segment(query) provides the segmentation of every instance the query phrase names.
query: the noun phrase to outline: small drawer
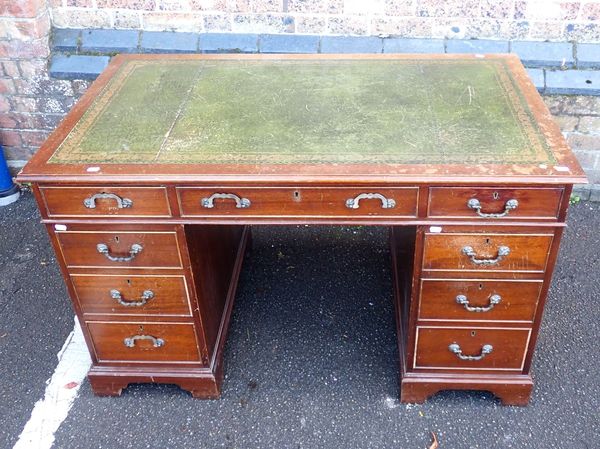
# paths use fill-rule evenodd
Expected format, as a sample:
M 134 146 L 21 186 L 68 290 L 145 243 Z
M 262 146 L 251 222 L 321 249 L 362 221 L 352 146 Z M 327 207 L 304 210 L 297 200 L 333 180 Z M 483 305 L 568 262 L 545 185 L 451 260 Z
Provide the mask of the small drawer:
M 445 321 L 449 320 L 474 321 L 516 321 L 533 322 L 538 301 L 543 281 L 487 280 L 464 280 L 422 279 L 419 306 L 419 319 Z
M 484 271 L 526 272 L 544 273 L 554 234 L 511 234 L 489 233 L 482 234 L 468 233 L 425 233 L 423 264 L 423 270 L 479 272 Z
M 107 232 L 91 231 L 57 231 L 56 235 L 60 245 L 66 265 L 70 268 L 77 267 L 143 268 L 181 268 L 182 264 L 178 248 L 176 232 L 139 232 L 123 231 Z
M 200 188 L 191 187 L 177 189 L 182 216 L 222 217 L 229 216 L 284 217 L 304 217 L 308 216 L 321 217 L 416 217 L 418 191 L 417 187 L 391 188 L 368 187 L 362 188 L 292 188 L 242 188 L 230 187 Z
M 201 358 L 195 334 L 194 325 L 190 323 L 122 323 L 98 322 L 87 322 L 86 324 L 91 336 L 93 346 L 98 362 L 200 362 Z
M 415 353 L 415 368 L 443 370 L 522 370 L 526 354 L 531 331 L 530 329 L 464 328 L 422 327 L 417 327 L 417 335 Z
M 128 217 L 170 217 L 171 213 L 165 187 L 61 187 L 41 186 L 40 191 L 47 209 L 48 216 L 53 218 L 64 217 L 111 217 L 115 216 Z
M 84 275 L 72 274 L 71 279 L 82 310 L 84 314 L 152 315 L 164 315 L 191 316 L 191 311 L 186 284 L 184 276 L 154 276 L 146 275 L 134 276 L 109 274 L 111 275 Z
M 506 220 L 517 219 L 557 219 L 563 192 L 563 188 L 495 188 L 473 187 L 432 187 L 429 194 L 428 211 L 428 217 L 451 218 L 466 218 L 497 220 L 502 219 Z

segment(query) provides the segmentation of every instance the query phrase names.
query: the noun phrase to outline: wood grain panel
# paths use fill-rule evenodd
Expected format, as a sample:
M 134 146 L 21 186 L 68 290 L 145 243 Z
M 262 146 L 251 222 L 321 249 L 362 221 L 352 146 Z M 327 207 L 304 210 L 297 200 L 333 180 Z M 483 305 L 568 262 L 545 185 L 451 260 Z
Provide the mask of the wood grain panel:
M 512 321 L 533 321 L 543 282 L 539 281 L 483 280 L 445 280 L 423 279 L 421 283 L 419 311 L 419 319 L 426 320 L 459 320 Z M 470 307 L 489 307 L 492 294 L 500 296 L 500 302 L 488 311 L 482 312 L 469 311 L 455 300 L 458 295 L 463 295 L 468 299 Z
M 415 360 L 415 368 L 452 369 L 477 370 L 485 369 L 490 370 L 522 370 L 531 329 L 469 328 L 417 327 L 417 334 Z M 458 344 L 465 356 L 479 356 L 484 345 L 492 345 L 493 350 L 480 360 L 474 361 L 462 360 L 448 349 L 450 344 Z
M 111 187 L 99 186 L 77 187 L 63 187 L 41 186 L 40 191 L 47 209 L 49 217 L 111 217 L 115 216 L 122 217 L 167 217 L 172 216 L 164 187 Z M 84 201 L 98 194 L 111 194 L 123 199 L 131 200 L 131 207 L 118 208 L 118 200 L 112 198 L 99 198 L 94 201 L 95 207 L 91 208 L 84 205 Z
M 536 272 L 543 273 L 545 269 L 552 240 L 554 234 L 507 234 L 485 233 L 478 234 L 472 233 L 459 234 L 449 233 L 427 233 L 425 237 L 423 263 L 423 270 L 479 271 L 477 272 L 494 271 Z M 510 248 L 510 253 L 500 259 L 497 263 L 489 264 L 479 264 L 472 262 L 471 258 L 463 253 L 463 248 L 471 247 L 476 254 L 475 259 L 497 259 L 501 245 Z
M 129 268 L 153 267 L 178 268 L 182 266 L 177 244 L 176 234 L 172 232 L 140 232 L 118 231 L 113 232 L 77 231 L 68 231 L 64 232 L 56 232 L 67 267 L 96 267 Z M 106 256 L 98 252 L 97 247 L 100 242 L 107 245 L 111 255 L 128 258 L 132 245 L 137 244 L 142 246 L 143 250 L 130 261 L 124 262 L 117 262 L 109 260 Z
M 151 315 L 176 315 L 191 316 L 191 312 L 188 297 L 187 287 L 183 276 L 135 276 L 110 274 L 112 275 L 71 275 L 71 280 L 74 286 L 83 314 Z M 149 290 L 154 296 L 141 306 L 132 305 L 124 306 L 111 297 L 111 290 L 116 290 L 121 293 L 122 301 L 126 303 L 140 302 L 143 292 Z
M 99 322 L 86 322 L 91 336 L 95 353 L 99 362 L 111 361 L 132 362 L 200 362 L 201 358 L 196 341 L 194 325 L 190 323 L 121 323 Z M 155 347 L 151 340 L 137 340 L 133 347 L 126 346 L 124 340 L 135 336 L 144 335 L 164 340 L 163 346 Z
M 474 187 L 432 187 L 430 190 L 428 210 L 428 217 L 450 217 L 472 219 L 503 220 L 540 218 L 545 219 L 557 219 L 560 203 L 564 189 L 560 188 L 524 188 Z M 518 200 L 518 206 L 502 218 L 481 218 L 475 210 L 469 208 L 467 204 L 470 199 L 478 199 L 481 205 L 481 213 L 504 213 L 506 202 L 512 199 Z
M 417 207 L 418 187 L 394 188 L 373 187 L 355 188 L 296 188 L 292 187 L 278 188 L 223 187 L 199 188 L 177 188 L 182 216 L 203 216 L 207 217 L 230 216 L 279 216 L 286 217 L 293 216 L 378 217 L 416 217 Z M 236 208 L 236 201 L 232 199 L 215 199 L 213 208 L 202 207 L 202 198 L 209 198 L 216 193 L 232 194 L 250 201 L 249 208 Z M 376 193 L 395 201 L 395 207 L 383 208 L 381 199 L 376 198 L 358 200 L 358 209 L 347 208 L 346 201 L 354 198 L 363 193 Z

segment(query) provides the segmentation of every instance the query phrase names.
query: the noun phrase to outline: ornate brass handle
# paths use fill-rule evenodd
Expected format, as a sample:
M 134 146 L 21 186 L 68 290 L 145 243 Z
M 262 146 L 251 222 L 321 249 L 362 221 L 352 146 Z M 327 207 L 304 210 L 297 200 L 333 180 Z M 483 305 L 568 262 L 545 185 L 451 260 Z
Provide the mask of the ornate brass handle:
M 466 246 L 462 248 L 462 253 L 470 258 L 471 262 L 478 265 L 491 265 L 496 264 L 501 261 L 504 257 L 509 255 L 510 251 L 510 248 L 506 246 L 502 246 L 498 247 L 497 255 L 496 258 L 490 259 L 478 259 L 476 254 L 474 250 L 471 246 Z
M 131 348 L 135 347 L 136 341 L 141 340 L 150 340 L 155 348 L 162 347 L 165 343 L 164 339 L 159 338 L 149 335 L 135 335 L 124 339 L 123 342 L 125 346 Z
M 127 198 L 122 198 L 116 194 L 108 193 L 98 193 L 84 199 L 83 203 L 86 208 L 92 209 L 96 208 L 96 199 L 111 199 L 115 200 L 119 209 L 126 208 L 131 208 L 133 205 L 133 201 Z
M 150 290 L 143 291 L 141 298 L 137 301 L 124 301 L 122 295 L 120 291 L 115 289 L 111 289 L 110 294 L 111 298 L 116 300 L 120 304 L 127 307 L 132 306 L 141 306 L 145 305 L 148 301 L 154 297 L 154 292 Z
M 467 204 L 468 208 L 476 211 L 477 215 L 484 218 L 500 218 L 508 215 L 510 211 L 516 209 L 519 203 L 516 199 L 510 199 L 506 202 L 504 207 L 504 211 L 500 213 L 484 213 L 480 211 L 482 207 L 479 200 L 474 198 L 468 200 Z
M 241 198 L 235 194 L 225 193 L 216 193 L 207 198 L 202 198 L 201 203 L 202 207 L 209 208 L 214 208 L 214 199 L 231 199 L 235 200 L 236 208 L 249 208 L 251 204 L 250 200 L 246 198 Z
M 482 360 L 485 356 L 493 351 L 493 346 L 489 344 L 483 345 L 480 354 L 476 356 L 468 355 L 464 355 L 459 345 L 455 343 L 448 345 L 449 351 L 453 353 L 462 360 L 469 361 L 477 361 Z
M 350 209 L 359 209 L 359 203 L 361 199 L 377 199 L 381 200 L 383 210 L 384 209 L 395 208 L 396 204 L 395 200 L 391 198 L 387 198 L 381 194 L 377 193 L 362 193 L 354 198 L 347 199 L 346 203 L 346 207 Z
M 111 255 L 109 249 L 107 245 L 103 243 L 99 243 L 97 246 L 97 251 L 111 261 L 116 262 L 129 262 L 133 260 L 138 254 L 142 252 L 143 248 L 140 244 L 135 244 L 131 245 L 129 252 L 129 256 L 115 256 Z
M 488 305 L 484 307 L 478 307 L 470 306 L 468 298 L 464 295 L 456 295 L 456 302 L 461 305 L 463 305 L 466 310 L 470 312 L 487 312 L 493 309 L 495 305 L 497 305 L 502 299 L 500 295 L 494 294 L 490 296 Z

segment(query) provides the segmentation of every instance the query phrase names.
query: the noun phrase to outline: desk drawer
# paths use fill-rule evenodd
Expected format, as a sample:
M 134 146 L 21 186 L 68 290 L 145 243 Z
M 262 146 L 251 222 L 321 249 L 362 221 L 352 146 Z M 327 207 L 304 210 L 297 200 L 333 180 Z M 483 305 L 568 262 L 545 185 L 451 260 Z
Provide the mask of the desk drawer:
M 419 320 L 453 320 L 518 321 L 532 322 L 534 317 L 543 281 L 484 280 L 464 280 L 422 279 L 419 306 Z
M 553 234 L 532 234 L 472 233 L 426 233 L 424 242 L 423 265 L 423 270 L 466 271 L 480 271 L 533 272 L 540 273 L 544 272 L 553 238 Z
M 120 231 L 111 232 L 97 231 L 62 231 L 56 233 L 65 260 L 66 266 L 72 267 L 151 268 L 181 268 L 182 264 L 178 248 L 176 232 L 142 232 Z
M 557 219 L 563 192 L 563 188 L 495 188 L 473 187 L 431 187 L 429 196 L 428 217 L 446 217 L 484 219 L 492 220 L 529 219 Z
M 129 217 L 170 217 L 171 213 L 167 197 L 166 188 L 162 187 L 57 187 L 43 186 L 39 188 L 50 217 L 110 217 L 114 216 Z
M 182 216 L 224 217 L 229 216 L 263 216 L 272 217 L 307 216 L 324 217 L 333 216 L 362 217 L 416 217 L 418 191 L 417 187 L 393 188 L 367 187 L 363 188 L 292 188 L 246 188 L 227 187 L 201 188 L 190 187 L 177 189 Z
M 98 362 L 200 362 L 201 358 L 196 339 L 194 325 L 190 323 L 128 323 L 86 322 Z
M 415 354 L 415 368 L 447 370 L 522 370 L 526 354 L 531 331 L 530 329 L 468 328 L 418 327 Z
M 83 314 L 151 315 L 168 315 L 191 316 L 188 294 L 184 276 L 158 276 L 142 275 L 138 276 L 124 275 L 76 275 L 71 275 L 71 280 L 75 289 Z

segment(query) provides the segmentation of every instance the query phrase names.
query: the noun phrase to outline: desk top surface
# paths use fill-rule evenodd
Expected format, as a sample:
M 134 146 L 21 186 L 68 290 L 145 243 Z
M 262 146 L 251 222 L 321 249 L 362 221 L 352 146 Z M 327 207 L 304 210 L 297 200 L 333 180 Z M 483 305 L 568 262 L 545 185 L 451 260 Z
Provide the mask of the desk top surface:
M 534 178 L 542 182 L 577 182 L 584 175 L 522 67 L 514 56 L 324 55 L 131 55 L 116 57 L 20 175 L 23 180 L 36 180 L 49 176 L 94 180 L 116 178 L 217 181 L 363 179 L 367 181 L 407 181 L 415 177 L 433 182 L 459 178 L 467 182 L 481 177 Z

